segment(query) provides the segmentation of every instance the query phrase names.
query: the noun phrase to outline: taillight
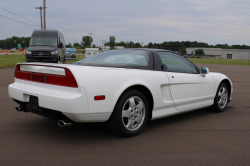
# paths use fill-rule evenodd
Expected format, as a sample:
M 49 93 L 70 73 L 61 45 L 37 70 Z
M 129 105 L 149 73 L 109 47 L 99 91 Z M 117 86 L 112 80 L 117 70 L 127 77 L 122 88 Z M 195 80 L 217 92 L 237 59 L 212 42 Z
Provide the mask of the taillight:
M 77 88 L 78 86 L 76 82 L 75 78 L 69 69 L 65 68 L 61 68 L 60 69 L 65 71 L 65 75 L 57 75 L 53 74 L 41 73 L 26 71 L 21 71 L 20 68 L 20 64 L 18 64 L 15 69 L 15 78 L 31 81 L 43 83 L 49 84 L 56 85 L 64 86 Z M 54 69 L 58 69 L 57 67 L 53 67 L 51 66 L 50 68 Z M 43 66 L 45 68 L 49 67 L 48 66 Z M 41 67 L 39 68 L 42 68 L 42 65 Z

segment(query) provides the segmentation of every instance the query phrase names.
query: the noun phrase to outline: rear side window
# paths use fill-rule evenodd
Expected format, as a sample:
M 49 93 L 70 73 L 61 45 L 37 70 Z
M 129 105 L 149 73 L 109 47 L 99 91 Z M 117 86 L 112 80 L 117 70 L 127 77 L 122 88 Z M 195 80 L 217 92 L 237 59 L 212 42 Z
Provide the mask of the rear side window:
M 147 51 L 135 50 L 111 50 L 113 51 L 108 51 L 94 55 L 90 57 L 84 59 L 75 63 L 76 64 L 82 65 L 99 66 L 108 66 L 113 67 L 111 66 L 118 67 L 133 68 L 137 68 L 146 69 L 153 68 L 152 55 L 146 52 Z
M 190 62 L 184 58 L 178 55 L 171 52 L 158 52 L 159 55 L 162 62 L 162 63 L 166 65 L 169 71 L 176 72 L 194 73 L 197 73 L 196 67 Z
M 103 59 L 103 63 L 112 64 L 129 65 L 147 66 L 148 66 L 148 55 L 146 54 L 143 55 L 141 54 L 127 55 L 125 56 L 121 54 L 122 55 L 117 54 L 119 55 L 112 55 L 107 57 Z

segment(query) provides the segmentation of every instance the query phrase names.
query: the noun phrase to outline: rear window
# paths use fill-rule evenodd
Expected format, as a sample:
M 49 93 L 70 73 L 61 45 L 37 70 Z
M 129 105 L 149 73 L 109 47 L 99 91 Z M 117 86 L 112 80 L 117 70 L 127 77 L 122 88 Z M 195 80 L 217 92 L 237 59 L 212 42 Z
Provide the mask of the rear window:
M 122 67 L 133 68 L 147 68 L 150 66 L 151 62 L 150 62 L 152 57 L 149 56 L 149 53 L 145 52 L 147 51 L 135 50 L 111 50 L 113 51 L 108 51 L 100 53 L 84 59 L 73 64 L 83 65 L 98 66 Z

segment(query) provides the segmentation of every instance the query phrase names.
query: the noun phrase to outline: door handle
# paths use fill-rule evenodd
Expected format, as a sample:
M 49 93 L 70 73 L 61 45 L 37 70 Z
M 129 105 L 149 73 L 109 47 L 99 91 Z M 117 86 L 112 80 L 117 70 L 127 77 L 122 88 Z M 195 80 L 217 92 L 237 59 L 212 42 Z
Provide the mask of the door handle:
M 171 77 L 174 78 L 174 76 Z

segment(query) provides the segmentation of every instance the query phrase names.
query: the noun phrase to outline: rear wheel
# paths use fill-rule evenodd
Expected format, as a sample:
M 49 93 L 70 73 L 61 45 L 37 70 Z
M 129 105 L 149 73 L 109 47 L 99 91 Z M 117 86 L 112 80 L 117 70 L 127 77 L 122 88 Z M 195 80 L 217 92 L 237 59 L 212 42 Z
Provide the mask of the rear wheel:
M 229 94 L 228 87 L 225 83 L 221 83 L 217 91 L 217 93 L 214 99 L 214 105 L 212 107 L 213 111 L 216 112 L 223 112 L 226 108 L 227 107 Z
M 112 114 L 108 122 L 108 126 L 111 131 L 117 134 L 122 136 L 129 137 L 134 136 L 140 133 L 145 126 L 147 122 L 148 116 L 148 106 L 147 101 L 145 97 L 140 91 L 135 90 L 131 90 L 127 92 L 126 92 L 122 95 L 118 101 Z

